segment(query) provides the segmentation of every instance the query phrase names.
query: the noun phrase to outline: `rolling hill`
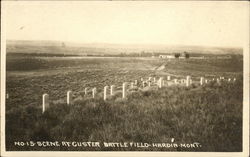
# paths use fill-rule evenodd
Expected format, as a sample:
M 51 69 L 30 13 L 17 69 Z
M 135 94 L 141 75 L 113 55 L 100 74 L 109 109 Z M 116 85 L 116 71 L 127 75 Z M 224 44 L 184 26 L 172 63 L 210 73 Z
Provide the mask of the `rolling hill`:
M 170 45 L 164 45 L 142 44 L 120 44 L 98 43 L 75 43 L 71 42 L 51 41 L 31 41 L 7 40 L 7 53 L 22 53 L 26 54 L 31 53 L 42 53 L 61 54 L 65 54 L 84 55 L 88 54 L 101 55 L 110 54 L 114 55 L 123 53 L 126 54 L 139 53 L 166 54 L 181 53 L 185 51 L 194 54 L 215 54 L 219 55 L 230 54 L 238 54 L 242 55 L 243 51 L 242 48 L 232 48 L 218 47 L 196 46 Z

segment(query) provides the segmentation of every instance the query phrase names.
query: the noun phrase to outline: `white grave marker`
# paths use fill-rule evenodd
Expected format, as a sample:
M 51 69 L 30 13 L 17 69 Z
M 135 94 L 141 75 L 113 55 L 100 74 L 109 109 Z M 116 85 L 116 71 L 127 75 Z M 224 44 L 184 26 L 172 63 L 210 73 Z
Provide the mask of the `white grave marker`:
M 92 91 L 92 97 L 95 98 L 96 92 L 96 88 L 93 88 Z
M 170 81 L 171 80 L 171 76 L 167 76 L 167 80 Z
M 116 86 L 112 85 L 110 87 L 110 94 L 111 96 L 114 95 L 114 87 Z
M 145 81 L 143 81 L 142 83 L 143 89 L 145 86 Z
M 162 82 L 163 78 L 161 76 L 159 79 L 159 88 L 162 88 Z
M 137 86 L 137 82 L 138 83 L 136 79 L 134 84 Z
M 200 85 L 203 85 L 204 83 L 204 77 L 201 77 L 200 80 Z
M 187 87 L 190 86 L 190 81 L 191 77 L 189 76 L 187 76 L 186 79 L 186 85 Z
M 122 98 L 125 98 L 126 96 L 126 83 L 123 83 L 122 88 Z
M 156 82 L 156 78 L 154 76 L 153 81 L 155 84 Z
M 220 79 L 218 77 L 217 80 L 216 80 L 219 85 L 220 83 Z
M 88 93 L 88 89 L 87 86 L 84 90 L 85 94 L 85 97 Z
M 178 80 L 176 79 L 174 79 L 174 83 L 177 84 L 178 84 Z
M 206 85 L 208 82 L 208 80 L 206 78 L 205 81 Z
M 134 88 L 134 82 L 131 82 L 131 88 Z
M 45 112 L 48 107 L 49 109 L 49 95 L 47 94 L 43 94 L 42 97 L 42 113 L 44 113 Z
M 104 89 L 104 100 L 108 99 L 107 98 L 107 94 L 108 86 L 105 86 Z
M 68 105 L 72 103 L 72 91 L 67 91 L 67 103 Z

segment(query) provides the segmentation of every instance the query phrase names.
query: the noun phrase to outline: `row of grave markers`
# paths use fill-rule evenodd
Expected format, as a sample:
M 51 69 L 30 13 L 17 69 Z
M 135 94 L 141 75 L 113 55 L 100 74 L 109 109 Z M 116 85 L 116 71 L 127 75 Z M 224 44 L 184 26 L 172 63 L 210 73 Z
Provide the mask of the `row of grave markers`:
M 42 97 L 42 112 L 44 113 L 49 107 L 49 95 L 47 94 L 43 94 Z M 155 77 L 154 79 L 153 77 L 153 83 L 157 85 L 159 87 L 157 88 L 162 88 L 165 84 L 165 82 L 161 76 L 157 82 Z M 181 82 L 182 83 L 186 83 L 186 86 L 189 87 L 192 83 L 192 81 L 191 76 L 187 76 L 186 79 L 182 79 Z M 67 103 L 68 105 L 72 104 L 73 100 L 72 95 L 72 91 L 67 91 Z M 127 84 L 126 82 L 122 84 L 122 97 L 123 99 L 126 98 Z M 147 83 L 148 87 L 151 87 L 151 81 L 152 77 L 148 77 L 150 78 L 147 81 L 143 81 L 143 78 L 141 78 L 143 89 L 146 85 Z M 107 99 L 108 91 L 109 86 L 105 86 L 104 89 L 103 95 L 103 99 L 105 100 Z M 202 85 L 207 84 L 209 80 L 208 80 L 203 77 L 201 77 L 199 83 L 200 81 L 200 85 Z M 115 85 L 111 85 L 110 88 L 110 96 L 113 96 L 114 94 Z M 95 98 L 96 96 L 97 90 L 96 88 L 92 88 L 92 98 Z M 136 79 L 135 82 L 131 82 L 130 88 L 134 88 L 135 84 L 137 87 L 138 82 Z M 224 77 L 221 77 L 216 79 L 217 83 L 220 83 L 220 80 L 224 80 Z M 86 96 L 88 93 L 88 88 L 86 87 L 84 91 Z M 174 84 L 178 84 L 178 80 L 176 79 L 174 79 Z M 169 77 L 168 75 L 167 80 L 170 81 L 171 79 L 170 75 Z M 229 78 L 228 81 L 229 83 L 231 80 L 231 78 Z M 211 81 L 215 81 L 214 77 Z M 236 81 L 236 78 L 234 78 L 233 81 Z

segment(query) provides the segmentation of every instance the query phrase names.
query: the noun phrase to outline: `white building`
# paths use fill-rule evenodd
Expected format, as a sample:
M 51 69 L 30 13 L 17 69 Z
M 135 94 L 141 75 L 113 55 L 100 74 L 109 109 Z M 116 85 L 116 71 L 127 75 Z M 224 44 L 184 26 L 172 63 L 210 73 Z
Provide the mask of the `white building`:
M 171 59 L 175 58 L 175 56 L 173 55 L 159 55 L 159 58 L 162 58 L 166 59 L 164 58 Z

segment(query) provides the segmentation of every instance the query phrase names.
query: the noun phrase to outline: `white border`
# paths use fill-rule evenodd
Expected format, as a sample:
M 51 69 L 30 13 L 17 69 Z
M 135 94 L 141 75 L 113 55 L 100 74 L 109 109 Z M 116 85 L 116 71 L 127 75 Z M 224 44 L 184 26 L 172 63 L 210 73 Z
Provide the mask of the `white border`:
M 175 157 L 184 156 L 190 156 L 195 157 L 206 156 L 223 157 L 232 156 L 236 157 L 240 157 L 244 156 L 245 157 L 249 156 L 249 93 L 249 86 L 250 82 L 249 77 L 249 47 L 250 46 L 249 39 L 249 24 L 250 20 L 248 19 L 248 24 L 246 32 L 244 48 L 244 80 L 243 85 L 244 83 L 243 104 L 243 152 L 230 153 L 220 152 L 152 152 L 144 151 L 146 152 L 139 151 L 127 152 L 113 151 L 115 152 L 100 151 L 90 152 L 92 151 L 85 152 L 87 151 L 82 151 L 78 152 L 74 151 L 64 151 L 60 152 L 58 151 L 54 152 L 50 151 L 10 151 L 6 152 L 5 147 L 5 81 L 6 72 L 5 74 L 6 58 L 6 45 L 5 22 L 5 17 L 6 13 L 4 8 L 7 3 L 13 3 L 17 1 L 8 2 L 6 1 L 1 1 L 1 43 L 1 102 L 1 156 L 35 156 L 39 157 L 46 156 L 81 156 L 85 155 L 90 157 L 94 156 L 98 156 L 100 155 L 104 157 L 107 156 L 139 156 L 137 155 L 144 156 L 177 156 Z M 243 2 L 236 2 L 239 3 L 243 3 L 248 6 L 248 17 L 249 17 L 249 4 L 248 0 Z M 29 3 L 31 2 L 24 1 L 20 3 Z M 173 3 L 173 1 L 170 2 Z

